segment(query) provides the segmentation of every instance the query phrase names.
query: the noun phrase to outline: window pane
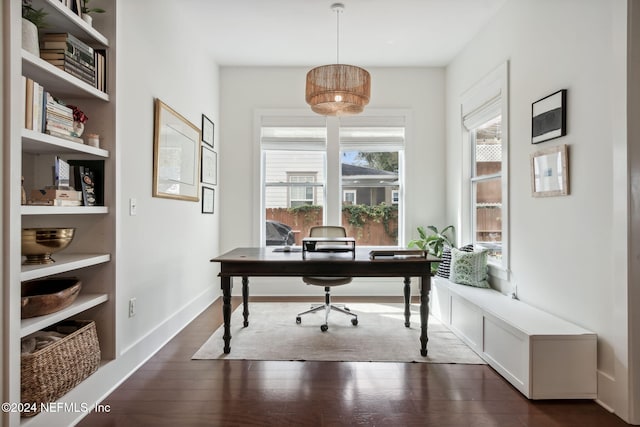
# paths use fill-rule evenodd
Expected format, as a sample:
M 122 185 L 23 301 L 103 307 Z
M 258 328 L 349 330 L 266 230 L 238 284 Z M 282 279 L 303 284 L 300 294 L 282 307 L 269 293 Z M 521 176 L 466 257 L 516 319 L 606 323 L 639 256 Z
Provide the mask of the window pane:
M 343 193 L 342 214 L 342 223 L 347 229 L 348 235 L 355 237 L 358 245 L 385 246 L 398 245 L 398 202 L 397 198 L 399 193 L 399 151 L 385 152 L 343 151 L 341 159 L 341 181 Z
M 314 225 L 322 225 L 323 218 L 325 168 L 325 156 L 324 151 L 293 151 L 265 150 L 265 195 L 264 204 L 265 208 L 266 230 L 265 244 L 268 246 L 290 244 L 301 244 L 301 238 L 308 235 L 309 228 Z
M 501 178 L 497 178 L 484 181 L 476 182 L 474 186 L 475 192 L 475 216 L 476 220 L 475 229 L 475 243 L 477 246 L 489 249 L 489 256 L 496 259 L 501 258 L 502 246 L 502 205 Z
M 495 174 L 501 172 L 502 149 L 501 130 L 501 118 L 500 116 L 473 130 L 474 135 L 475 165 L 475 176 Z

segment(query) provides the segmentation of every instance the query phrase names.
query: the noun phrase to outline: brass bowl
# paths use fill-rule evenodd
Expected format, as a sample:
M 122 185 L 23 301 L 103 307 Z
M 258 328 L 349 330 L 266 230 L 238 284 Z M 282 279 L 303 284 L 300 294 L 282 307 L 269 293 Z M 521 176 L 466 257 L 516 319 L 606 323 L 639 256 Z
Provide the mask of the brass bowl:
M 51 258 L 51 254 L 65 249 L 70 243 L 74 236 L 75 228 L 26 228 L 22 230 L 22 255 L 27 256 L 22 265 L 43 264 L 49 264 L 56 261 Z

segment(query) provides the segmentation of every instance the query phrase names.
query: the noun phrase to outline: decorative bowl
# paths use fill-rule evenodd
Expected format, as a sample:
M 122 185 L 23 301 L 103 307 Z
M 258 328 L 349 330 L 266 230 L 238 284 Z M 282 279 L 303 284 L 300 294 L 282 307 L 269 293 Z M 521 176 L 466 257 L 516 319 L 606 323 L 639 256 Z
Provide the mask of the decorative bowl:
M 21 304 L 21 318 L 29 318 L 54 313 L 67 307 L 73 303 L 77 297 L 81 289 L 82 284 L 77 278 L 48 278 L 24 282 L 22 283 L 21 294 L 22 299 Z
M 26 228 L 22 230 L 22 255 L 26 256 L 26 260 L 22 263 L 25 265 L 36 264 L 49 264 L 56 261 L 51 258 L 51 254 L 59 251 L 67 247 L 74 238 L 75 228 Z

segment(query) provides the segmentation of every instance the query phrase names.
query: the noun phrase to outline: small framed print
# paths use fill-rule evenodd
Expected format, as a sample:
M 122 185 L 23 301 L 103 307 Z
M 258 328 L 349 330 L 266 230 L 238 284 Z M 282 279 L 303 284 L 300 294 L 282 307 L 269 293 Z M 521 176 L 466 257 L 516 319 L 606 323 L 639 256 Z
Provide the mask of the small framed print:
M 206 116 L 202 113 L 202 142 L 208 145 L 212 148 L 214 148 L 214 123 Z
M 532 104 L 532 137 L 531 142 L 535 144 L 557 138 L 566 135 L 566 106 L 567 90 L 563 89 L 537 101 Z
M 205 184 L 217 185 L 217 153 L 206 146 L 201 146 L 201 182 Z
M 212 188 L 202 186 L 202 214 L 214 214 L 215 192 L 216 191 Z
M 569 195 L 568 149 L 568 145 L 560 145 L 562 146 L 553 147 L 535 152 L 531 156 L 532 192 L 533 197 L 543 197 Z

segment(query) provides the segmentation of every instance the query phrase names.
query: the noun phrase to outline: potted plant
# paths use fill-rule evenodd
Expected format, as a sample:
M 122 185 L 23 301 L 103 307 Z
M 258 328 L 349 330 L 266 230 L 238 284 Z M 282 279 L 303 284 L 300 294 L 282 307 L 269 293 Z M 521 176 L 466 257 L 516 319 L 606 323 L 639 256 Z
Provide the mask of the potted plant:
M 81 13 L 82 19 L 90 25 L 92 25 L 92 18 L 91 13 L 105 13 L 105 10 L 101 8 L 90 8 L 88 5 L 90 1 L 91 0 L 82 0 Z
M 34 55 L 39 56 L 39 49 L 38 30 L 45 27 L 45 18 L 47 14 L 42 8 L 36 10 L 32 5 L 31 0 L 22 0 L 22 48 Z
M 445 246 L 452 247 L 454 246 L 455 227 L 452 225 L 445 227 L 441 230 L 439 230 L 433 225 L 426 226 L 433 234 L 428 234 L 424 227 L 420 226 L 417 228 L 420 238 L 412 240 L 408 243 L 408 247 L 417 247 L 428 252 L 438 258 L 441 258 L 444 250 Z M 437 271 L 439 263 L 431 263 L 431 270 L 433 274 Z

